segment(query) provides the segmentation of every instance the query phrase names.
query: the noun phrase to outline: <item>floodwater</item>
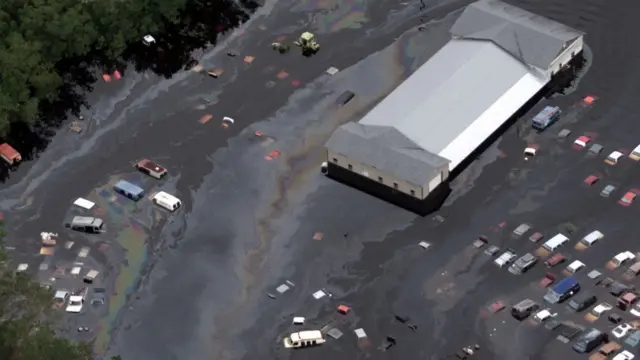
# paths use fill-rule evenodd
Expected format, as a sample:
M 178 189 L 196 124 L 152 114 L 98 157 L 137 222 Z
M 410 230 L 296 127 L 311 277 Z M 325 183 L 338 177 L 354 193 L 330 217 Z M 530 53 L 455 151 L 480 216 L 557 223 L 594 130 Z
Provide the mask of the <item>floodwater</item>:
M 415 215 L 319 175 L 323 144 L 338 124 L 357 119 L 448 40 L 447 31 L 466 1 L 423 1 L 409 1 L 392 4 L 376 1 L 330 1 L 267 2 L 251 20 L 200 59 L 205 68 L 216 66 L 226 70 L 218 80 L 186 71 L 167 79 L 129 72 L 121 81 L 98 86 L 87 114 L 87 130 L 80 135 L 61 131 L 37 161 L 23 165 L 0 190 L 0 203 L 17 257 L 36 272 L 44 257 L 37 255 L 39 231 L 59 232 L 61 241 L 75 241 L 73 247 L 56 251 L 56 266 L 70 267 L 80 246 L 92 246 L 91 254 L 81 266 L 101 268 L 100 284 L 110 292 L 106 306 L 88 309 L 68 322 L 67 332 L 77 323 L 92 325 L 92 332 L 77 336 L 94 340 L 97 353 L 121 354 L 124 359 L 194 359 L 317 358 L 331 356 L 347 359 L 400 357 L 442 359 L 466 344 L 482 343 L 478 359 L 525 359 L 572 358 L 570 347 L 555 341 L 545 330 L 516 322 L 505 314 L 489 317 L 482 309 L 497 298 L 509 303 L 543 294 L 533 283 L 545 272 L 540 268 L 516 278 L 468 245 L 478 234 L 486 234 L 492 243 L 514 248 L 519 254 L 536 249 L 532 243 L 508 235 L 521 221 L 550 236 L 571 224 L 579 237 L 596 227 L 605 233 L 608 246 L 599 251 L 567 252 L 593 267 L 602 268 L 607 258 L 632 245 L 622 240 L 635 233 L 635 207 L 623 208 L 615 202 L 625 191 L 637 187 L 638 167 L 627 160 L 614 168 L 603 164 L 604 156 L 614 149 L 631 150 L 637 143 L 640 50 L 621 41 L 633 33 L 636 4 L 630 1 L 615 5 L 596 1 L 517 1 L 513 3 L 586 32 L 588 64 L 572 91 L 545 101 L 565 108 L 563 119 L 543 134 L 533 134 L 525 119 L 515 124 L 452 184 L 454 191 L 439 213 L 447 219 L 442 223 Z M 335 326 L 346 334 L 320 347 L 296 352 L 282 350 L 281 338 L 292 330 L 291 317 L 306 316 L 308 329 Z M 152 207 L 147 199 L 134 204 L 115 195 L 110 188 L 116 179 L 127 179 L 152 192 L 164 189 L 182 198 L 185 207 L 173 215 Z M 91 213 L 106 219 L 108 232 L 97 236 L 72 234 L 62 226 L 77 210 L 70 207 L 78 196 L 97 203 Z M 273 41 L 290 41 L 307 28 L 317 33 L 323 49 L 308 60 L 295 51 L 283 56 L 269 49 Z M 148 156 L 170 169 L 169 178 L 158 182 L 135 173 L 133 162 Z M 587 132 L 606 148 L 601 156 L 589 157 L 571 148 L 572 137 Z M 528 142 L 540 145 L 539 155 L 528 162 L 520 152 Z M 346 89 L 358 94 L 346 107 L 335 106 L 334 100 Z M 409 315 L 418 328 L 415 332 L 393 320 L 393 314 Z M 610 200 L 601 198 L 597 192 L 608 182 L 620 187 Z M 603 179 L 591 189 L 582 186 L 582 179 L 593 172 Z M 385 352 L 379 348 L 385 336 L 395 336 L 399 344 Z M 280 296 L 274 289 L 287 279 L 297 286 Z M 564 143 L 554 136 L 563 126 L 574 132 Z M 346 317 L 334 313 L 341 302 L 354 308 Z M 324 288 L 334 297 L 314 300 L 311 293 Z M 358 342 L 352 330 L 363 327 L 369 338 Z M 586 107 L 581 99 L 588 95 L 598 96 L 595 103 Z M 422 239 L 434 244 L 427 252 L 416 246 Z M 231 127 L 220 126 L 224 115 L 236 119 Z M 342 70 L 333 77 L 323 73 L 330 65 Z M 208 113 L 213 118 L 202 125 L 198 120 Z M 312 240 L 315 232 L 323 232 L 323 240 Z M 238 57 L 226 57 L 228 50 L 240 53 Z

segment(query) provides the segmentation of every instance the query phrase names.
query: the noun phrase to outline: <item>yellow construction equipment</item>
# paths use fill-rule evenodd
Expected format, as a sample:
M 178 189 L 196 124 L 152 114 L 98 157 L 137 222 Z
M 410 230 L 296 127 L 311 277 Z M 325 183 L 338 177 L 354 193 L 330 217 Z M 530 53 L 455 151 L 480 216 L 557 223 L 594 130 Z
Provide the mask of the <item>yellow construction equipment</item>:
M 319 50 L 320 46 L 315 39 L 315 35 L 309 32 L 304 32 L 300 37 L 294 44 L 302 48 L 303 55 L 307 56 L 314 54 Z

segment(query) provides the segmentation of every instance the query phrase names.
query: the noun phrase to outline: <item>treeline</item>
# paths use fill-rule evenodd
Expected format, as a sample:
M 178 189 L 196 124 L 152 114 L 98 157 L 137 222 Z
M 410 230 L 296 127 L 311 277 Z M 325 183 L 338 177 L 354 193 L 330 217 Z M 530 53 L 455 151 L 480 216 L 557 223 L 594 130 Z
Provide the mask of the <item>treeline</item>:
M 52 310 L 53 302 L 53 295 L 50 290 L 44 288 L 22 273 L 16 273 L 15 268 L 8 260 L 2 246 L 0 246 L 0 359 L 7 360 L 89 360 L 93 354 L 89 343 L 75 342 L 57 336 L 54 324 L 56 317 Z M 0 244 L 2 240 L 2 224 L 0 220 Z M 118 355 L 115 359 L 121 359 Z
M 254 0 L 236 2 L 229 0 L 4 0 L 0 2 L 0 139 L 5 137 L 14 125 L 46 125 L 82 104 L 82 95 L 96 81 L 95 70 L 99 68 L 110 71 L 133 60 L 139 69 L 150 68 L 166 76 L 170 76 L 188 61 L 191 51 L 215 41 L 218 30 L 230 28 L 245 20 L 258 5 Z M 142 49 L 141 38 L 147 34 L 153 34 L 158 40 L 158 50 Z

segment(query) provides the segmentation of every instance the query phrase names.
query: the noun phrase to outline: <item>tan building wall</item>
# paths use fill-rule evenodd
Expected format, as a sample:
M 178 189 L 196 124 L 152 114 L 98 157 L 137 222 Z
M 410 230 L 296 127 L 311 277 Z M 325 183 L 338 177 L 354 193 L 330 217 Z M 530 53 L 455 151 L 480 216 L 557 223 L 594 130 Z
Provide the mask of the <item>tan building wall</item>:
M 360 175 L 370 178 L 371 180 L 379 182 L 391 188 L 393 188 L 408 195 L 421 199 L 428 195 L 428 191 L 424 192 L 422 186 L 415 185 L 408 182 L 395 179 L 390 175 L 370 166 L 362 164 L 359 162 L 339 154 L 328 151 L 327 163 L 328 162 L 354 172 Z

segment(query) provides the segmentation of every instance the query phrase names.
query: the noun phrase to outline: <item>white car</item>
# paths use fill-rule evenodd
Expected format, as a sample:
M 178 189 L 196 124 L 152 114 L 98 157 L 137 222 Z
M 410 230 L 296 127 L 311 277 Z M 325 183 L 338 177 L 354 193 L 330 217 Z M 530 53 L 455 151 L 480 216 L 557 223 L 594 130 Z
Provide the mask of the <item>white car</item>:
M 636 256 L 632 252 L 628 251 L 626 251 L 620 253 L 614 257 L 611 261 L 616 267 L 620 267 L 621 266 L 625 263 L 629 261 L 634 260 Z
M 514 261 L 517 257 L 517 256 L 514 251 L 510 250 L 507 250 L 501 255 L 496 259 L 495 258 L 494 263 L 500 267 L 504 267 L 504 266 L 509 264 Z
M 66 308 L 66 312 L 73 313 L 78 313 L 82 311 L 84 301 L 84 297 L 80 295 L 69 296 L 68 304 Z
M 630 360 L 634 359 L 635 355 L 634 355 L 630 352 L 626 350 L 625 350 L 620 353 L 614 356 L 612 360 Z
M 638 302 L 631 308 L 630 313 L 635 316 L 640 317 L 640 302 Z
M 617 338 L 619 339 L 624 337 L 630 332 L 628 331 L 634 330 L 634 327 L 627 323 L 625 323 L 618 326 L 612 330 L 612 334 Z
M 599 318 L 603 314 L 608 311 L 610 311 L 613 307 L 613 306 L 607 303 L 601 303 L 592 309 L 591 314 L 592 315 Z
M 534 317 L 535 320 L 541 323 L 557 315 L 557 313 L 551 313 L 550 309 L 548 308 L 537 313 Z

